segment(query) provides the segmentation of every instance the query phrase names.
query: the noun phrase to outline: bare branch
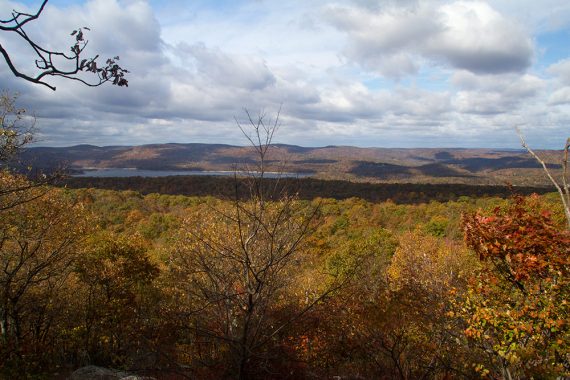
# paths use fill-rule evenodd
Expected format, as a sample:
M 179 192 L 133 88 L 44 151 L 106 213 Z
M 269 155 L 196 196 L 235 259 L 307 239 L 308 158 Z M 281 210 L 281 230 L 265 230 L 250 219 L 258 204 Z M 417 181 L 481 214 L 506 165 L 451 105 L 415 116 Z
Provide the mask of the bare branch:
M 85 27 L 74 30 L 70 35 L 75 39 L 70 48 L 71 54 L 47 49 L 41 46 L 28 36 L 24 29 L 26 24 L 39 18 L 49 0 L 44 0 L 34 15 L 14 10 L 10 19 L 0 20 L 0 32 L 16 33 L 19 37 L 35 54 L 35 65 L 40 72 L 35 75 L 27 74 L 17 68 L 5 47 L 0 44 L 0 51 L 11 72 L 16 76 L 29 82 L 46 86 L 52 90 L 56 90 L 55 86 L 44 81 L 45 77 L 61 77 L 77 81 L 91 87 L 96 87 L 108 82 L 119 87 L 128 86 L 128 82 L 124 75 L 129 72 L 118 65 L 119 56 L 107 59 L 102 67 L 98 65 L 98 56 L 83 59 L 83 52 L 89 42 L 85 38 L 85 31 L 90 29 Z M 79 76 L 84 73 L 92 73 L 96 80 L 90 81 Z M 64 60 L 64 65 L 55 64 L 54 59 Z M 66 69 L 62 67 L 71 63 L 72 69 Z
M 347 283 L 349 278 L 339 279 L 322 272 L 327 284 L 315 294 L 312 301 L 302 305 L 295 303 L 284 305 L 288 293 L 294 291 L 296 273 L 301 262 L 309 259 L 304 245 L 318 215 L 318 208 L 299 203 L 297 198 L 280 191 L 278 199 L 265 179 L 268 155 L 275 132 L 279 126 L 279 112 L 274 120 L 269 121 L 265 113 L 261 112 L 255 117 L 245 109 L 246 121 L 242 124 L 236 119 L 238 127 L 244 135 L 256 156 L 255 171 L 249 171 L 249 197 L 245 198 L 239 195 L 237 170 L 234 176 L 234 199 L 213 209 L 206 209 L 212 213 L 187 220 L 185 237 L 172 260 L 178 286 L 182 287 L 184 294 L 191 295 L 190 306 L 194 310 L 200 310 L 200 316 L 196 316 L 196 332 L 204 337 L 217 340 L 217 344 L 225 344 L 235 364 L 234 372 L 238 378 L 246 378 L 249 374 L 251 363 L 256 358 L 261 358 L 276 337 Z
M 521 141 L 522 146 L 531 154 L 543 168 L 550 181 L 555 187 L 560 196 L 563 206 L 568 225 L 568 229 L 570 229 L 570 187 L 568 181 L 568 152 L 570 148 L 570 138 L 567 138 L 563 153 L 563 165 L 562 184 L 559 184 L 557 180 L 553 177 L 544 160 L 539 157 L 527 144 L 522 133 L 519 128 L 515 128 L 518 135 Z

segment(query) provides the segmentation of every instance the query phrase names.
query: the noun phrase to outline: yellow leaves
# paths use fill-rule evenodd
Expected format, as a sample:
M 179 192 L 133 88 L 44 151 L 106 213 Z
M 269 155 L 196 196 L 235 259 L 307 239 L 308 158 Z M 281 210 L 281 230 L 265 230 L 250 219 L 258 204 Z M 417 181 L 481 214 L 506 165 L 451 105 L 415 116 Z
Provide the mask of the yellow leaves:
M 480 374 L 481 378 L 487 378 L 490 373 L 490 371 L 481 364 L 477 364 L 474 369 L 475 369 L 476 372 Z
M 397 248 L 387 272 L 392 284 L 396 289 L 406 286 L 418 287 L 425 291 L 440 294 L 453 288 L 453 284 L 460 282 L 463 274 L 472 272 L 478 266 L 475 258 L 462 246 L 453 242 L 416 232 L 402 234 Z

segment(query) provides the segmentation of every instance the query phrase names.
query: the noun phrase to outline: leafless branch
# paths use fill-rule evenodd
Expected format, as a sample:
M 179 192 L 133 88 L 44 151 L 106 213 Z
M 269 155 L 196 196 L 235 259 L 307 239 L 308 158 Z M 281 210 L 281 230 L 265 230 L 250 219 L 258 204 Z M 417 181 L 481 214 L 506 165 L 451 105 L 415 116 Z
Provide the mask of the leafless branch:
M 570 145 L 570 138 L 567 139 L 564 147 L 562 163 L 563 172 L 562 177 L 562 184 L 559 184 L 557 180 L 553 176 L 547 166 L 545 161 L 538 156 L 527 144 L 522 133 L 519 128 L 516 128 L 517 133 L 521 141 L 522 145 L 543 168 L 550 181 L 555 187 L 560 196 L 563 206 L 568 225 L 568 229 L 570 229 L 570 186 L 568 178 L 568 164 Z
M 265 179 L 268 153 L 275 133 L 279 125 L 279 115 L 269 122 L 265 113 L 260 113 L 256 118 L 246 109 L 247 123 L 242 124 L 236 120 L 238 126 L 250 144 L 257 157 L 255 170 L 249 172 L 248 183 L 249 197 L 241 197 L 238 190 L 238 176 L 235 174 L 235 198 L 229 203 L 222 204 L 220 210 L 210 209 L 211 214 L 196 220 L 188 220 L 188 231 L 175 261 L 175 266 L 185 280 L 183 292 L 191 297 L 194 309 L 207 316 L 196 330 L 201 335 L 227 345 L 231 358 L 235 364 L 234 372 L 238 378 L 247 378 L 252 360 L 262 358 L 269 345 L 289 327 L 342 287 L 348 282 L 348 277 L 337 280 L 326 274 L 327 284 L 304 305 L 291 304 L 285 307 L 283 299 L 294 285 L 295 271 L 306 257 L 304 244 L 312 229 L 318 213 L 318 207 L 308 207 L 298 202 L 296 196 L 281 191 L 276 199 Z
M 108 82 L 121 87 L 128 86 L 128 82 L 124 75 L 129 72 L 118 65 L 119 57 L 108 58 L 102 66 L 98 62 L 99 56 L 84 58 L 83 52 L 89 42 L 85 38 L 85 32 L 90 28 L 82 27 L 72 31 L 71 35 L 75 40 L 70 49 L 70 53 L 46 49 L 41 46 L 28 35 L 24 29 L 25 25 L 39 18 L 44 10 L 48 0 L 44 0 L 38 9 L 36 13 L 31 14 L 13 10 L 10 19 L 0 19 L 0 32 L 14 33 L 35 53 L 35 64 L 40 73 L 34 75 L 28 74 L 17 68 L 9 53 L 4 46 L 0 43 L 0 52 L 9 68 L 14 75 L 27 81 L 45 86 L 56 91 L 56 87 L 45 81 L 46 77 L 61 77 L 80 82 L 91 87 L 96 87 Z M 82 73 L 89 73 L 94 74 L 96 80 L 90 81 L 78 76 Z M 72 66 L 67 69 L 62 68 L 68 64 Z

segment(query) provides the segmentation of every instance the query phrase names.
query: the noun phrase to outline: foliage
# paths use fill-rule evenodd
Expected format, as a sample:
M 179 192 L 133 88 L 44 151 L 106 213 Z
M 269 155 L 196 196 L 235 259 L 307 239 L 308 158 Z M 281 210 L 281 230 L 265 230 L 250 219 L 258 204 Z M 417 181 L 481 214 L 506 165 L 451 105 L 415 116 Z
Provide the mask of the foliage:
M 463 196 L 462 202 L 467 203 L 465 197 L 471 198 L 476 202 L 481 199 L 492 197 L 499 197 L 508 198 L 512 193 L 512 188 L 507 186 L 467 185 L 454 184 L 374 183 L 366 183 L 308 178 L 293 179 L 289 178 L 274 179 L 266 178 L 271 187 L 298 189 L 298 195 L 300 199 L 311 200 L 318 198 L 331 198 L 339 200 L 346 200 L 353 197 L 376 203 L 391 201 L 396 204 L 422 204 L 434 201 L 441 202 L 453 201 Z M 134 190 L 144 194 L 156 193 L 197 197 L 214 196 L 230 200 L 235 194 L 235 186 L 233 178 L 221 176 L 172 176 L 170 177 L 129 177 L 121 178 L 89 177 L 71 177 L 66 180 L 66 186 L 73 188 L 93 188 L 117 190 Z M 546 188 L 519 186 L 516 191 L 522 194 L 547 193 L 551 190 Z M 247 194 L 247 181 L 238 178 L 239 193 L 243 195 Z
M 0 168 L 3 168 L 5 163 L 16 156 L 21 147 L 31 142 L 33 138 L 34 126 L 34 119 L 26 117 L 25 110 L 16 106 L 16 102 L 17 96 L 2 91 L 0 94 Z
M 41 187 L 32 186 L 20 191 L 26 194 L 10 194 L 18 200 L 8 200 L 11 206 L 2 211 L 0 221 L 0 312 L 0 365 L 5 368 L 22 361 L 26 364 L 17 366 L 21 369 L 31 365 L 36 360 L 45 359 L 46 354 L 52 352 L 52 344 L 56 338 L 56 331 L 62 322 L 61 315 L 58 311 L 62 297 L 66 290 L 65 284 L 77 258 L 78 247 L 84 234 L 88 229 L 88 220 L 82 206 L 63 190 L 47 190 Z M 16 181 L 26 186 L 26 180 L 4 173 L 0 178 L 0 188 L 5 188 L 5 181 Z
M 516 196 L 511 205 L 503 209 L 497 208 L 488 216 L 477 213 L 465 216 L 463 221 L 467 244 L 473 248 L 485 266 L 470 288 L 464 312 L 469 325 L 465 333 L 487 353 L 492 355 L 490 362 L 482 363 L 480 368 L 487 373 L 494 373 L 504 377 L 525 378 L 539 375 L 545 377 L 568 376 L 570 372 L 570 334 L 569 325 L 570 309 L 568 303 L 570 295 L 570 233 L 561 226 L 553 223 L 550 212 L 543 209 L 538 197 L 525 198 Z
M 305 289 L 304 302 L 293 296 L 297 287 L 295 280 L 307 258 L 306 242 L 319 209 L 290 195 L 286 189 L 271 187 L 264 176 L 266 165 L 265 159 L 274 133 L 278 126 L 278 115 L 274 122 L 266 122 L 263 114 L 255 120 L 247 113 L 251 133 L 237 123 L 259 158 L 253 167 L 247 167 L 245 196 L 240 194 L 239 181 L 234 183 L 235 196 L 224 208 L 216 207 L 209 210 L 204 207 L 185 220 L 182 235 L 170 260 L 169 267 L 176 289 L 184 301 L 183 312 L 189 316 L 188 323 L 194 332 L 194 350 L 188 353 L 192 365 L 198 365 L 196 357 L 207 361 L 209 365 L 226 369 L 217 376 L 234 376 L 241 379 L 264 377 L 264 373 L 273 371 L 283 363 L 273 357 L 278 353 L 282 356 L 286 351 L 281 342 L 283 335 L 290 326 L 336 290 L 341 285 L 332 279 L 323 289 Z M 202 347 L 205 343 L 207 347 L 206 353 Z
M 570 160 L 569 158 L 570 148 L 570 137 L 566 139 L 564 147 L 562 151 L 562 170 L 561 179 L 557 180 L 549 168 L 545 160 L 541 158 L 529 147 L 524 138 L 521 131 L 517 128 L 516 130 L 523 146 L 527 151 L 542 167 L 550 182 L 556 189 L 559 195 L 565 214 L 567 223 L 567 227 L 570 231 L 570 168 L 569 164 Z
M 50 274 L 30 284 L 18 305 L 20 325 L 25 326 L 18 354 L 2 346 L 3 374 L 19 379 L 24 373 L 39 374 L 58 367 L 90 364 L 156 371 L 147 373 L 158 378 L 179 375 L 200 378 L 240 377 L 240 364 L 244 363 L 243 378 L 330 378 L 334 376 L 362 378 L 529 378 L 546 378 L 566 375 L 568 344 L 568 283 L 567 279 L 568 235 L 564 230 L 565 218 L 555 194 L 544 197 L 519 197 L 514 203 L 496 198 L 464 198 L 457 202 L 404 205 L 391 202 L 372 203 L 359 198 L 299 200 L 295 197 L 241 197 L 229 200 L 89 189 L 69 190 L 35 186 L 0 197 L 7 206 L 0 219 L 12 242 L 32 243 L 49 224 L 51 233 L 43 235 L 46 249 L 67 236 L 73 238 Z M 5 186 L 25 188 L 28 180 L 3 172 Z M 16 257 L 5 245 L 0 251 L 6 260 Z M 468 250 L 459 232 L 467 230 Z
M 430 220 L 426 225 L 425 229 L 428 234 L 437 237 L 445 237 L 447 234 L 446 230 L 449 224 L 449 220 L 442 216 L 433 216 Z
M 78 306 L 81 311 L 79 321 L 74 328 L 85 351 L 93 361 L 102 364 L 124 365 L 131 354 L 144 347 L 142 334 L 146 333 L 144 324 L 145 316 L 145 295 L 153 292 L 152 283 L 160 273 L 158 267 L 149 257 L 143 241 L 135 236 L 128 237 L 106 233 L 93 235 L 87 243 L 85 249 L 74 268 L 79 280 L 77 290 L 82 296 L 83 301 Z

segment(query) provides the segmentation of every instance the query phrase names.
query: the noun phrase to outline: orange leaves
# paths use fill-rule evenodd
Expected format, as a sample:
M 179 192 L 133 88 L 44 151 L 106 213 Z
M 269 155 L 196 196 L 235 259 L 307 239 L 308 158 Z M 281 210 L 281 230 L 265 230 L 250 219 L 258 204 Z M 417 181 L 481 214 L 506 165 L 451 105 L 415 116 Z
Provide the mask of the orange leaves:
M 541 210 L 537 200 L 533 198 L 516 197 L 513 204 L 504 210 L 496 208 L 491 216 L 484 216 L 478 213 L 463 216 L 463 222 L 466 243 L 475 250 L 481 260 L 487 260 L 499 264 L 497 268 L 501 274 L 511 281 L 520 283 L 528 280 L 533 276 L 546 277 L 550 271 L 565 270 L 569 262 L 568 255 L 570 251 L 570 236 L 568 232 L 558 230 L 551 219 L 551 213 L 545 210 Z

